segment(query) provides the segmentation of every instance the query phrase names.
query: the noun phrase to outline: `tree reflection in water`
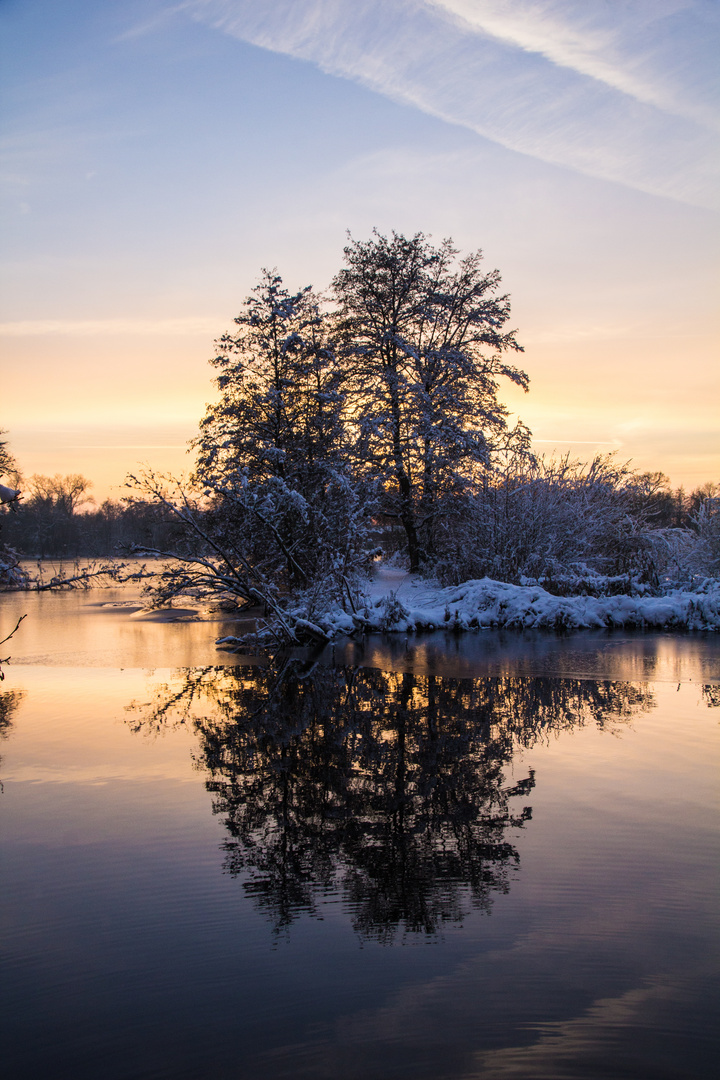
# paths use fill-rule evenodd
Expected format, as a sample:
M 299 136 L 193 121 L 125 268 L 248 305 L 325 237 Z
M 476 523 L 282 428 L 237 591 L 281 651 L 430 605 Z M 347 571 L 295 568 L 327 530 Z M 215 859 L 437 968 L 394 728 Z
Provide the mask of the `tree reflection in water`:
M 702 686 L 702 695 L 704 700 L 708 707 L 720 707 L 720 685 L 716 684 L 706 684 Z
M 507 781 L 513 753 L 566 728 L 590 723 L 611 727 L 653 706 L 652 694 L 639 684 L 546 678 L 494 677 L 458 680 L 366 669 L 332 669 L 290 660 L 277 667 L 191 669 L 178 673 L 177 681 L 159 688 L 152 703 L 130 705 L 135 730 L 155 731 L 169 724 L 191 723 L 200 741 L 195 765 L 208 772 L 214 812 L 224 817 L 229 836 L 225 843 L 227 872 L 245 877 L 245 888 L 279 932 L 303 912 L 318 915 L 321 897 L 338 892 L 351 911 L 360 937 L 391 943 L 398 932 L 434 934 L 446 923 L 460 924 L 471 906 L 489 911 L 494 893 L 508 891 L 511 871 L 519 862 L 511 836 L 531 818 L 531 807 L 522 803 L 535 785 L 533 773 L 518 781 Z
M 9 737 L 13 722 L 13 715 L 24 696 L 24 692 L 19 690 L 0 691 L 0 739 L 5 739 Z M 3 790 L 1 780 L 0 782 L 0 791 Z M 3 758 L 0 755 L 0 764 Z

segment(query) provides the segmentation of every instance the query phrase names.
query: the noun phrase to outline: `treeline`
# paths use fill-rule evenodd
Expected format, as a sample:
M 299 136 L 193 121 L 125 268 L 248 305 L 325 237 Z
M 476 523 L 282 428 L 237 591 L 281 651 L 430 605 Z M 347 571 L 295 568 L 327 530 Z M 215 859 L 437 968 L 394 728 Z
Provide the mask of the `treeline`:
M 0 540 L 24 558 L 52 559 L 109 558 L 129 554 L 136 548 L 169 548 L 178 540 L 178 528 L 174 518 L 155 502 L 140 499 L 106 500 L 99 506 L 94 506 L 89 496 L 90 482 L 78 473 L 65 476 L 31 476 L 23 486 L 23 499 L 13 511 L 2 515 Z
M 585 465 L 565 459 L 551 463 L 531 458 L 495 473 L 484 489 L 466 502 L 465 530 L 473 539 L 465 546 L 460 535 L 448 539 L 445 557 L 436 563 L 433 571 L 450 584 L 481 575 L 514 582 L 531 575 L 559 588 L 571 565 L 583 562 L 597 573 L 652 575 L 670 561 L 671 553 L 687 559 L 691 547 L 699 556 L 703 535 L 711 533 L 720 485 L 707 484 L 688 494 L 682 488 L 673 490 L 663 473 L 639 474 L 617 464 L 612 457 L 600 457 Z M 106 500 L 96 507 L 89 498 L 90 482 L 80 475 L 34 476 L 24 486 L 25 496 L 14 513 L 2 514 L 0 539 L 22 557 L 46 559 L 107 558 L 125 555 L 137 549 L 172 550 L 184 536 L 176 515 L 158 502 L 145 499 Z M 387 555 L 403 548 L 403 532 L 378 514 L 373 536 Z M 705 558 L 707 573 L 712 574 L 712 542 Z

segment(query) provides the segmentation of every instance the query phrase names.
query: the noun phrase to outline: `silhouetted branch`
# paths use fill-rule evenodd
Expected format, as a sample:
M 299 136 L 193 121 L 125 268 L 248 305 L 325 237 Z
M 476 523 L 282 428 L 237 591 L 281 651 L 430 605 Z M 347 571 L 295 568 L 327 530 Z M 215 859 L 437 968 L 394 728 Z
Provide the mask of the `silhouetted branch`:
M 13 630 L 4 638 L 0 640 L 0 645 L 1 645 L 10 640 L 14 635 L 18 629 L 21 623 L 27 616 L 27 614 L 20 616 Z M 0 682 L 5 678 L 4 673 L 2 670 L 2 665 L 6 664 L 10 661 L 11 657 L 8 657 L 0 659 Z

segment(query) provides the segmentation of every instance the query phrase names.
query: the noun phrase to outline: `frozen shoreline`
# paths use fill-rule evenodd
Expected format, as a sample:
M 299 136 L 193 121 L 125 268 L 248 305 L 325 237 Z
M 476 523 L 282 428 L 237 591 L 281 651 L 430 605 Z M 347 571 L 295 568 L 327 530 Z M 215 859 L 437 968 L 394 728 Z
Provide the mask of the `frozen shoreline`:
M 485 578 L 447 587 L 415 578 L 404 571 L 389 567 L 381 567 L 363 589 L 363 601 L 354 616 L 338 608 L 329 610 L 314 620 L 330 637 L 359 630 L 393 632 L 444 629 L 458 632 L 479 629 L 531 629 L 564 630 L 587 629 L 720 630 L 720 582 L 707 581 L 700 592 L 674 590 L 663 596 L 557 597 L 539 586 L 512 585 Z

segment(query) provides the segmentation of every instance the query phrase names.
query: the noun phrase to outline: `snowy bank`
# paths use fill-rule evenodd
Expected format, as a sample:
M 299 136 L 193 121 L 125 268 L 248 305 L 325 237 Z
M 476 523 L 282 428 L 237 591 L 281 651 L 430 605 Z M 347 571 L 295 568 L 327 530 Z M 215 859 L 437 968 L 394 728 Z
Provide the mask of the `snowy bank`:
M 706 582 L 701 591 L 689 592 L 674 590 L 663 596 L 558 597 L 537 586 L 512 585 L 485 578 L 443 588 L 396 573 L 393 587 L 392 571 L 384 570 L 369 586 L 362 604 L 354 614 L 337 609 L 314 619 L 331 636 L 356 630 L 399 632 L 441 629 L 461 631 L 488 628 L 564 630 L 614 628 L 694 630 L 720 630 L 720 582 Z
M 287 613 L 300 641 L 307 643 L 322 643 L 344 634 L 371 632 L 403 633 L 439 630 L 458 632 L 486 629 L 499 629 L 568 631 L 586 629 L 621 629 L 693 631 L 720 631 L 720 581 L 709 579 L 696 591 L 673 590 L 662 596 L 630 596 L 626 595 L 558 597 L 539 586 L 513 585 L 485 578 L 447 587 L 415 577 L 393 567 L 382 566 L 357 594 L 353 610 L 349 611 L 338 604 L 320 612 L 315 605 L 311 613 L 299 609 Z M 219 639 L 216 644 L 231 648 L 244 645 L 247 639 L 230 636 Z

